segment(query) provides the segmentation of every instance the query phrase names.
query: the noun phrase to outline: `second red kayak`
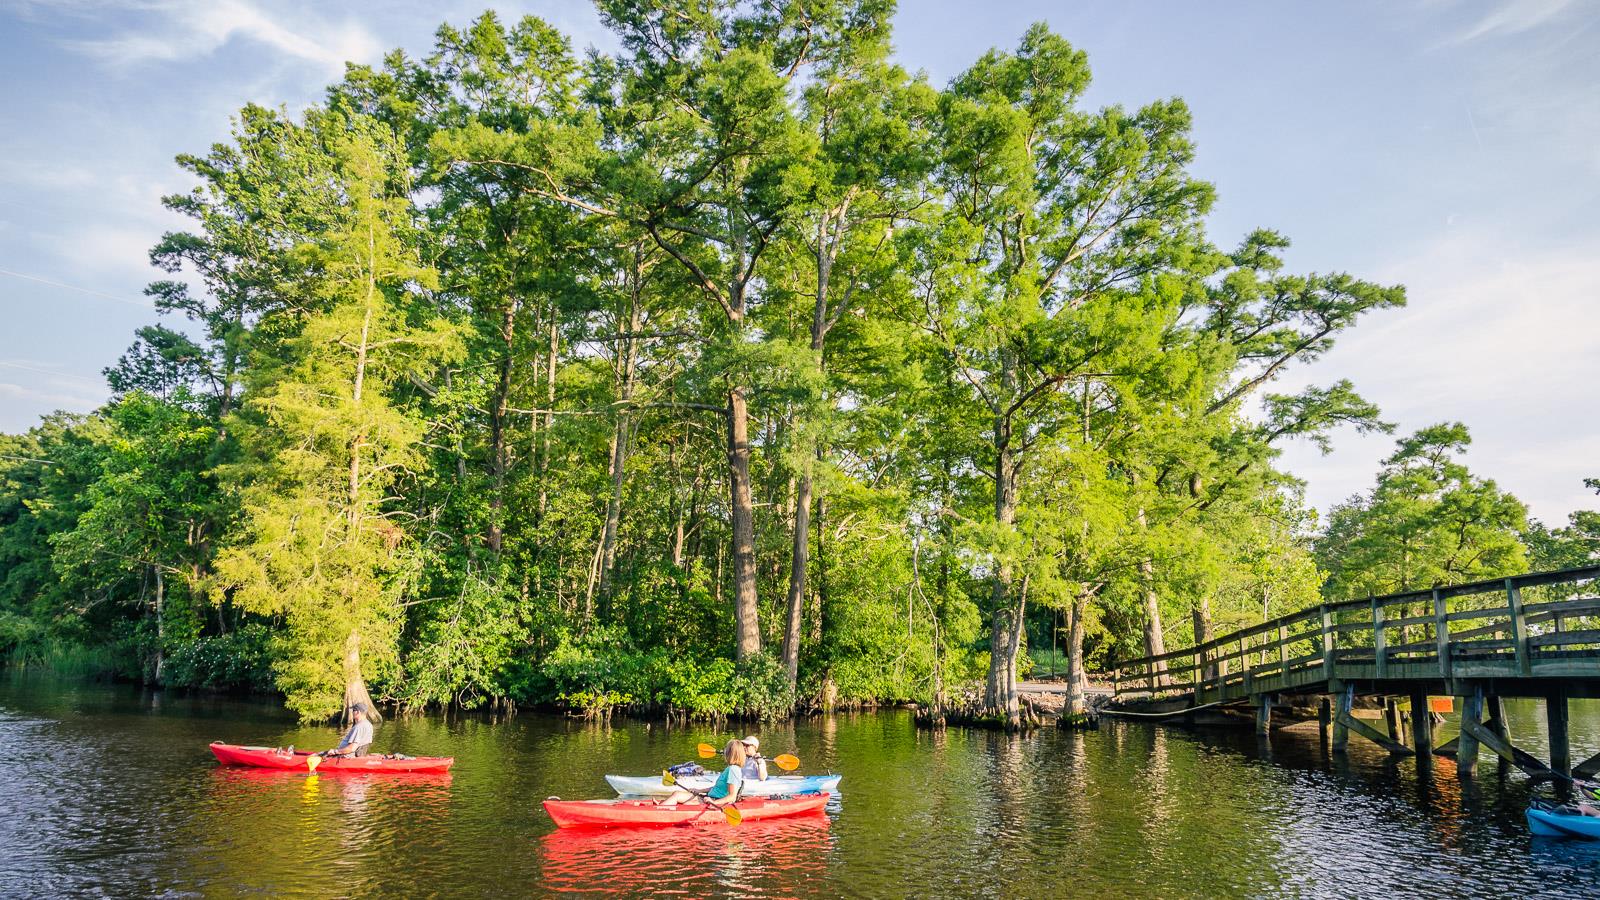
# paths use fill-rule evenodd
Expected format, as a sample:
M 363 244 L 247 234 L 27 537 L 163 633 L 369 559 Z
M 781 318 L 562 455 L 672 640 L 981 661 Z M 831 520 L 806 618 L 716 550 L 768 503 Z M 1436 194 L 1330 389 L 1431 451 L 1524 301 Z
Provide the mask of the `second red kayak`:
M 359 757 L 322 757 L 315 771 L 322 772 L 440 773 L 448 771 L 454 761 L 452 757 L 402 757 L 390 758 L 378 755 Z M 285 770 L 311 771 L 308 762 L 311 753 L 271 748 L 242 746 L 213 742 L 209 747 L 222 764 Z
M 718 811 L 694 802 L 671 806 L 662 806 L 651 800 L 600 800 L 568 801 L 552 798 L 544 801 L 544 808 L 559 827 L 675 826 L 724 824 L 726 819 Z M 741 799 L 733 805 L 742 815 L 743 821 L 788 817 L 821 812 L 831 795 L 826 792 L 789 797 Z

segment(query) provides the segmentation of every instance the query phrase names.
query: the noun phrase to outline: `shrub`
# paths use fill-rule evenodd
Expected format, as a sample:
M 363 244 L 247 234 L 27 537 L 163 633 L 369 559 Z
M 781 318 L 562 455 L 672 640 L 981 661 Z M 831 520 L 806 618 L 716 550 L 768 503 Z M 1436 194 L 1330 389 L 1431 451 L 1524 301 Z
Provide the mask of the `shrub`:
M 542 689 L 535 699 L 551 702 L 592 715 L 604 715 L 619 707 L 639 712 L 664 712 L 701 720 L 735 715 L 768 718 L 790 712 L 795 698 L 780 664 L 767 652 L 739 664 L 724 657 L 697 658 L 661 648 L 642 652 L 629 645 L 620 629 L 596 628 L 581 636 L 565 635 L 538 668 Z
M 274 688 L 271 630 L 263 623 L 249 623 L 225 635 L 199 637 L 182 643 L 170 649 L 165 662 L 165 681 L 169 686 L 212 689 L 237 689 L 269 691 Z

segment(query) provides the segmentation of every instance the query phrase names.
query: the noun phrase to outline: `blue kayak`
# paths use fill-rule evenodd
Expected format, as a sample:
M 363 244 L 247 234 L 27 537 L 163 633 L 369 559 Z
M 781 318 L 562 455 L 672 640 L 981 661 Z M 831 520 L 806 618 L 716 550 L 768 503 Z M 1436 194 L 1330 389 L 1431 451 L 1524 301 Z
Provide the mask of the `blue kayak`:
M 755 797 L 810 793 L 837 793 L 842 775 L 793 776 L 771 776 L 764 781 L 748 779 L 743 782 L 741 796 Z M 673 792 L 674 786 L 665 785 L 660 775 L 638 776 L 605 775 L 606 780 L 619 794 L 627 796 L 665 796 Z M 715 775 L 708 774 L 697 776 L 685 775 L 676 777 L 675 784 L 691 791 L 703 792 L 709 790 L 715 780 Z
M 1571 807 L 1560 806 L 1549 801 L 1537 800 L 1526 810 L 1526 816 L 1531 832 L 1538 836 L 1600 840 L 1600 817 L 1581 814 Z

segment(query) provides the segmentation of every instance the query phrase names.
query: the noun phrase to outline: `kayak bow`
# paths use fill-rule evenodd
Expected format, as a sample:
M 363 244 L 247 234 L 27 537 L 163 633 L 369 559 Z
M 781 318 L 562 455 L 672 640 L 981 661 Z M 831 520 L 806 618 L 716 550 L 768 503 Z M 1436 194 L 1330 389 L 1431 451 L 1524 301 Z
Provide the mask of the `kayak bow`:
M 1600 840 L 1600 817 L 1585 815 L 1575 812 L 1564 812 L 1562 807 L 1549 801 L 1537 800 L 1526 810 L 1526 816 L 1531 832 L 1540 836 Z
M 773 776 L 764 781 L 748 778 L 742 782 L 741 795 L 750 797 L 786 795 L 808 793 L 837 793 L 842 775 L 815 775 L 811 776 Z M 715 781 L 715 775 L 691 776 L 676 776 L 676 785 L 665 785 L 660 776 L 637 776 L 605 775 L 606 782 L 620 795 L 637 796 L 668 796 L 678 786 L 698 794 L 709 790 Z
M 451 757 L 386 758 L 382 756 L 344 757 L 324 756 L 316 768 L 316 772 L 419 773 L 439 773 L 448 771 L 455 760 Z M 272 748 L 243 746 L 214 742 L 208 746 L 221 764 L 283 770 L 308 771 L 308 760 L 313 754 L 303 751 L 290 751 Z
M 692 801 L 670 806 L 659 805 L 653 801 L 620 799 L 572 801 L 549 798 L 543 802 L 544 808 L 559 828 L 636 826 L 655 827 L 720 824 L 726 820 L 702 803 Z M 745 822 L 820 813 L 830 797 L 827 792 L 790 797 L 741 799 L 734 804 Z

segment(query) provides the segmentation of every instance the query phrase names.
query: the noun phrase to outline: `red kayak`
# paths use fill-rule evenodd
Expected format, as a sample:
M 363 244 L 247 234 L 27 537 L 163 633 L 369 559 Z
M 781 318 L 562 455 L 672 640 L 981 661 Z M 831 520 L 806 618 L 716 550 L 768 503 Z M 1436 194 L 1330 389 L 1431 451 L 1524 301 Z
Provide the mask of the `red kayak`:
M 544 807 L 559 828 L 586 827 L 716 825 L 727 821 L 720 812 L 693 801 L 675 806 L 662 806 L 651 800 L 623 799 L 568 801 L 552 798 L 543 802 Z M 789 797 L 740 799 L 734 805 L 745 821 L 789 817 L 821 812 L 831 795 L 826 792 Z
M 454 762 L 452 757 L 385 757 L 378 754 L 360 757 L 323 757 L 316 768 L 316 772 L 436 773 L 447 772 Z M 213 742 L 208 746 L 222 764 L 284 770 L 310 771 L 307 759 L 313 754 L 303 751 L 294 751 L 272 748 L 243 746 Z

